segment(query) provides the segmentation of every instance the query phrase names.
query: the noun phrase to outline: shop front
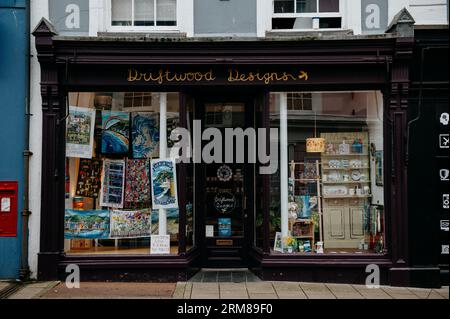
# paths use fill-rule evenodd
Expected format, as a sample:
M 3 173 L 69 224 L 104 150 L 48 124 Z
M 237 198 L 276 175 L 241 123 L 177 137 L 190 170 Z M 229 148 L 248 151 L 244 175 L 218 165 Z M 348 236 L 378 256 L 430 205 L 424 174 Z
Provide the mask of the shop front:
M 82 280 L 185 280 L 201 268 L 247 267 L 266 280 L 293 280 L 365 283 L 367 265 L 378 265 L 382 283 L 405 285 L 409 283 L 408 217 L 406 203 L 406 184 L 405 141 L 409 67 L 412 39 L 393 36 L 359 37 L 343 40 L 271 39 L 248 41 L 193 40 L 182 38 L 165 41 L 156 39 L 58 37 L 44 19 L 34 31 L 42 75 L 43 126 L 42 208 L 39 279 L 64 278 L 66 265 L 75 264 L 80 267 Z M 188 132 L 187 147 L 177 148 L 184 137 L 181 132 Z

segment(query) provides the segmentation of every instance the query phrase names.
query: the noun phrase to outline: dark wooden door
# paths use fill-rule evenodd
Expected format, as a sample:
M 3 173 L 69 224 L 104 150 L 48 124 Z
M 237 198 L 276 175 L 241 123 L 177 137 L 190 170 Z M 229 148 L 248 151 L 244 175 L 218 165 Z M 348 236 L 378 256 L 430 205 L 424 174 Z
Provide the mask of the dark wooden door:
M 195 103 L 197 118 L 202 120 L 202 133 L 205 129 L 212 128 L 221 133 L 222 162 L 204 163 L 204 157 L 198 166 L 196 177 L 198 183 L 196 188 L 197 216 L 201 216 L 198 220 L 199 225 L 200 245 L 202 252 L 202 266 L 223 268 L 236 267 L 247 267 L 248 261 L 248 251 L 251 246 L 253 214 L 253 197 L 254 163 L 248 163 L 247 153 L 244 157 L 244 163 L 236 163 L 236 152 L 244 152 L 233 147 L 234 161 L 229 163 L 225 162 L 226 153 L 229 153 L 230 141 L 225 141 L 225 128 L 240 128 L 244 130 L 252 125 L 253 103 L 252 99 L 239 97 L 231 98 L 207 98 L 197 99 Z M 212 139 L 202 142 L 202 150 Z M 245 151 L 249 148 L 246 140 Z

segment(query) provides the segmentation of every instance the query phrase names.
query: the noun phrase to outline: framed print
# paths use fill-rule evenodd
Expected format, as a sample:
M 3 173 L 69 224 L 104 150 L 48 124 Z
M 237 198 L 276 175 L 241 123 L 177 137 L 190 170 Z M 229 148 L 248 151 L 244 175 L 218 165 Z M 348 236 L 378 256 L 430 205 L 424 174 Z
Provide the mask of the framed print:
M 274 243 L 274 247 L 273 249 L 274 251 L 283 252 L 282 241 L 282 237 L 281 232 L 276 232 L 275 237 Z
M 87 108 L 70 106 L 66 126 L 66 157 L 73 157 L 90 159 L 93 155 L 94 129 L 95 127 L 95 116 L 96 110 L 92 108 Z
M 108 210 L 90 210 L 86 211 L 70 209 L 66 209 L 64 220 L 64 238 L 69 239 L 79 238 L 86 239 L 105 239 L 109 238 L 109 232 L 110 218 Z
M 99 195 L 101 184 L 102 161 L 99 159 L 80 159 L 78 174 L 76 192 L 76 196 L 81 196 L 86 197 L 97 198 Z

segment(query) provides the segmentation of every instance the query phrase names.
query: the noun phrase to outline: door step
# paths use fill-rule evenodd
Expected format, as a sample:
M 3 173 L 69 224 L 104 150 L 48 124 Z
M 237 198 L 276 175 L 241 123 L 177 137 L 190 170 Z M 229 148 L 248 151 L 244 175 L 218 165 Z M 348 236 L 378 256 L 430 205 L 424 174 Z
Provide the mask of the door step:
M 220 283 L 224 282 L 232 283 L 236 283 L 257 282 L 261 280 L 249 270 L 246 268 L 220 268 L 216 269 L 212 268 L 203 268 L 195 275 L 188 282 L 213 282 Z

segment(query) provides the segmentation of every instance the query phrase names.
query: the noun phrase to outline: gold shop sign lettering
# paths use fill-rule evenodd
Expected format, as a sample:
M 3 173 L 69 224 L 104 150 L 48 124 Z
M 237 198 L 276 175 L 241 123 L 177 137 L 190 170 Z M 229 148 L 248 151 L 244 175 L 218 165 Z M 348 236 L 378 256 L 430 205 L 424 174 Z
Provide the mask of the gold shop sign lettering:
M 158 83 L 156 84 L 165 84 L 173 82 L 214 82 L 217 78 L 217 76 L 212 69 L 201 72 L 175 72 L 161 69 L 155 72 L 149 71 L 145 72 L 131 67 L 128 71 L 127 81 L 130 82 L 141 82 L 139 81 Z M 238 69 L 229 69 L 225 77 L 226 82 L 260 82 L 267 85 L 272 83 L 281 82 L 304 81 L 308 81 L 308 72 L 301 70 L 297 72 L 262 72 L 258 71 L 254 72 L 245 72 Z

